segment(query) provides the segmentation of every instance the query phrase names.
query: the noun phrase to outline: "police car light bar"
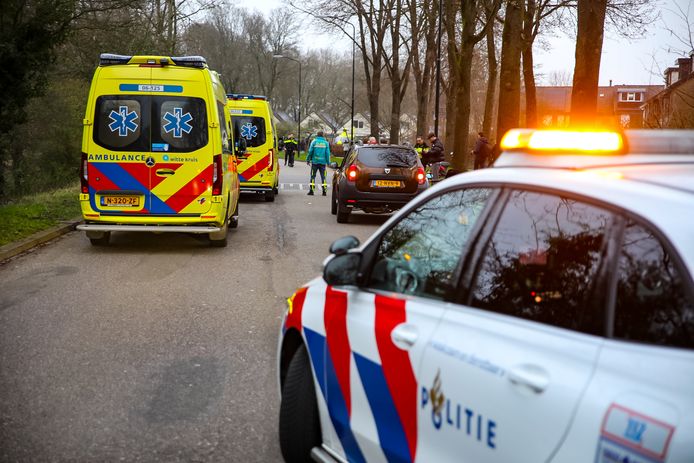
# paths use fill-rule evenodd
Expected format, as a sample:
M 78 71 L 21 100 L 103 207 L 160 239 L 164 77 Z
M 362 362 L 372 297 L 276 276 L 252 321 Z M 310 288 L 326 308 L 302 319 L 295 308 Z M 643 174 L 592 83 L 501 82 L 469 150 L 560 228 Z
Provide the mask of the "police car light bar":
M 512 129 L 505 134 L 501 141 L 501 148 L 505 151 L 524 151 L 550 154 L 558 152 L 580 154 L 620 154 L 624 152 L 625 144 L 621 133 L 610 131 L 579 131 L 555 130 Z
M 267 97 L 262 95 L 240 94 L 234 93 L 230 93 L 226 95 L 228 99 L 231 99 L 237 100 L 244 99 L 265 100 L 267 100 Z
M 100 65 L 104 66 L 108 65 L 127 64 L 132 58 L 132 56 L 120 55 L 108 53 L 101 53 L 100 56 Z
M 171 57 L 171 59 L 175 65 L 180 66 L 203 68 L 207 66 L 205 58 L 201 56 L 183 56 L 181 57 Z

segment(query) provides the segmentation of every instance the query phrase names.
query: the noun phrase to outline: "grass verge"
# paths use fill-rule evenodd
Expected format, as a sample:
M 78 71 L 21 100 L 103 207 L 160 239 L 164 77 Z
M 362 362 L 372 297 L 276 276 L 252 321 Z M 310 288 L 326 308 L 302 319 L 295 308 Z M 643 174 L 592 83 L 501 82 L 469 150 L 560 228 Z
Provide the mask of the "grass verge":
M 80 204 L 78 199 L 79 189 L 78 184 L 70 187 L 24 197 L 0 206 L 0 246 L 19 240 L 56 225 L 63 221 L 77 218 L 81 215 Z

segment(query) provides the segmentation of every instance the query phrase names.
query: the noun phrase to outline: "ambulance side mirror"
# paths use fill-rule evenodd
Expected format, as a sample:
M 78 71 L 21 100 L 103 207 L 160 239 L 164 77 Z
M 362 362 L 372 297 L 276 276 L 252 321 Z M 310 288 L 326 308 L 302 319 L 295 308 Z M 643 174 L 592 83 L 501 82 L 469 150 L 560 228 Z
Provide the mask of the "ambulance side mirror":
M 362 254 L 358 252 L 352 252 L 344 254 L 331 256 L 326 262 L 324 266 L 323 277 L 327 284 L 334 286 L 357 286 L 361 276 L 360 271 L 360 267 L 362 258 Z

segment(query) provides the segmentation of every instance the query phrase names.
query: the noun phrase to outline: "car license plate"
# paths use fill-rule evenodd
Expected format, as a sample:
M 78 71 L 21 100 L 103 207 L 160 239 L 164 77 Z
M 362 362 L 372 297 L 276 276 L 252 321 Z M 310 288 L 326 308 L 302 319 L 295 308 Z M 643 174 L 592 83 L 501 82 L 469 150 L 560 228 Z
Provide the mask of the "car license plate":
M 401 187 L 401 182 L 399 181 L 387 180 L 374 180 L 373 182 L 373 186 L 376 187 L 397 188 Z
M 103 196 L 102 199 L 102 205 L 106 206 L 117 207 L 138 207 L 140 204 L 140 196 Z

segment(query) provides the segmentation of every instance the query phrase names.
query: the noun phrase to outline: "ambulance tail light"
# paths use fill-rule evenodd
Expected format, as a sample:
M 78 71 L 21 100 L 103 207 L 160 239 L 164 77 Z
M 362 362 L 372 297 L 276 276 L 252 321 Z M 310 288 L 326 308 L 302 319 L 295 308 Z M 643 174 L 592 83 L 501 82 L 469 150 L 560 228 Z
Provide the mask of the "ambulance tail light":
M 356 181 L 358 174 L 359 169 L 358 169 L 357 165 L 351 164 L 347 170 L 347 177 L 348 181 L 352 182 Z
M 89 194 L 88 175 L 88 160 L 87 153 L 81 153 L 80 174 L 81 192 L 85 194 Z
M 426 176 L 425 171 L 423 167 L 419 167 L 416 175 L 417 181 L 419 185 L 423 185 L 424 184 L 426 180 Z
M 274 149 L 269 149 L 268 153 L 269 155 L 268 167 L 268 171 L 271 172 L 273 171 L 274 159 Z
M 214 156 L 213 161 L 213 178 L 212 195 L 222 195 L 223 175 L 222 156 L 223 155 L 219 154 Z

